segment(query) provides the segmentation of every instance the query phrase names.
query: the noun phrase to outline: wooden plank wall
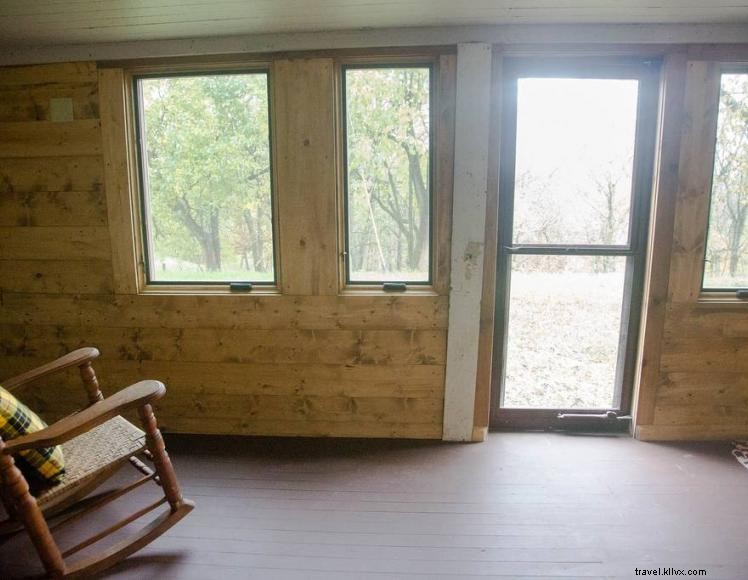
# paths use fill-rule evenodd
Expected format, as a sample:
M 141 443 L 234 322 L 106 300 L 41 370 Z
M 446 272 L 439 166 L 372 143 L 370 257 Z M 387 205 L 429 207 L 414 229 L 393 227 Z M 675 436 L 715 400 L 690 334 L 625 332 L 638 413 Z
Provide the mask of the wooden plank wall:
M 164 379 L 170 391 L 158 412 L 166 430 L 209 433 L 441 438 L 448 310 L 448 284 L 438 284 L 435 295 L 386 296 L 335 292 L 330 254 L 304 264 L 309 276 L 281 275 L 287 286 L 278 296 L 146 295 L 123 291 L 115 279 L 110 227 L 112 208 L 107 206 L 97 67 L 92 62 L 0 68 L 0 377 L 13 375 L 83 344 L 98 345 L 103 355 L 98 366 L 105 391 L 145 378 Z M 672 78 L 671 109 L 665 104 L 656 222 L 653 250 L 667 265 L 650 287 L 637 413 L 637 434 L 643 439 L 698 439 L 748 436 L 748 309 L 745 304 L 705 303 L 697 293 L 703 249 L 711 167 L 708 137 L 716 118 L 713 76 L 724 54 L 697 54 L 694 48 L 666 58 L 666 77 Z M 313 214 L 328 219 L 335 207 L 330 136 L 316 140 L 330 125 L 329 111 L 307 124 L 298 115 L 279 119 L 278 144 L 288 156 L 277 161 L 287 177 L 280 200 L 290 212 L 299 211 L 310 190 L 322 201 Z M 65 413 L 84 400 L 73 373 L 26 396 L 52 416 Z M 329 75 L 328 64 L 310 59 L 280 63 L 276 72 L 294 85 Z M 50 98 L 72 98 L 74 121 L 58 123 L 50 121 Z M 324 164 L 326 168 L 303 190 L 304 175 L 288 169 Z M 327 148 L 314 162 L 305 156 L 304 133 Z M 298 226 L 286 230 L 289 236 L 313 232 L 317 224 L 298 214 Z M 298 86 L 281 96 L 303 107 L 318 101 L 293 96 L 311 93 Z M 288 237 L 287 253 L 300 259 L 303 253 Z M 748 58 L 743 47 L 732 48 L 729 58 Z M 320 75 L 297 74 L 306 61 Z M 313 254 L 318 256 L 334 243 L 331 235 Z M 449 240 L 441 233 L 438 241 L 448 252 Z M 439 111 L 449 122 L 449 107 Z M 335 90 L 332 83 L 316 90 Z
M 0 377 L 10 376 L 82 345 L 97 345 L 103 354 L 97 368 L 105 393 L 146 377 L 165 381 L 169 395 L 158 407 L 160 424 L 167 430 L 194 433 L 441 438 L 448 307 L 447 284 L 438 293 L 394 296 L 375 293 L 344 295 L 336 290 L 334 212 L 336 202 L 332 112 L 334 87 L 331 59 L 304 59 L 281 62 L 276 69 L 275 97 L 292 101 L 293 111 L 276 118 L 281 192 L 279 207 L 289 213 L 281 220 L 282 250 L 304 261 L 305 270 L 281 271 L 281 295 L 164 295 L 115 292 L 99 111 L 97 67 L 93 62 L 0 68 Z M 52 418 L 68 412 L 84 399 L 73 372 L 27 393 L 27 399 Z M 73 100 L 74 120 L 60 123 L 50 121 L 49 99 L 66 96 Z M 314 245 L 303 256 L 296 236 L 315 235 Z M 328 234 L 323 240 L 314 230 L 323 224 Z M 327 102 L 316 115 L 308 108 Z M 437 241 L 448 249 L 449 239 Z
M 673 81 L 669 90 L 683 93 L 669 96 L 667 85 L 664 134 L 668 135 L 663 151 L 657 221 L 653 251 L 660 257 L 652 267 L 659 269 L 664 259 L 666 279 L 653 279 L 649 292 L 650 303 L 647 332 L 656 337 L 649 345 L 645 334 L 642 375 L 637 416 L 637 435 L 645 440 L 739 438 L 748 436 L 748 305 L 729 296 L 718 298 L 701 295 L 700 290 L 711 184 L 714 137 L 717 123 L 720 59 L 748 58 L 748 47 L 743 46 L 737 55 L 722 53 L 715 49 L 704 59 L 695 48 L 683 57 L 676 55 L 666 61 L 666 72 Z

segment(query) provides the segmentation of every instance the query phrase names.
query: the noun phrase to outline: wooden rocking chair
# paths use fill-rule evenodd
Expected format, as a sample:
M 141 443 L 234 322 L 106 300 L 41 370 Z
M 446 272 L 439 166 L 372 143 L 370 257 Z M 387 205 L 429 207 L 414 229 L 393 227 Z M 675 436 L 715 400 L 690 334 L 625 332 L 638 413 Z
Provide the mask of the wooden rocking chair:
M 175 474 L 152 410 L 151 402 L 163 396 L 167 390 L 161 382 L 148 380 L 134 384 L 105 399 L 101 393 L 91 362 L 100 354 L 96 348 L 82 348 L 45 365 L 0 383 L 10 390 L 67 368 L 78 367 L 90 404 L 82 410 L 59 421 L 40 431 L 4 442 L 0 438 L 0 497 L 9 517 L 0 524 L 0 534 L 13 533 L 25 528 L 50 578 L 81 578 L 108 568 L 153 541 L 195 508 L 192 502 L 182 497 Z M 129 492 L 151 480 L 163 487 L 163 498 L 63 552 L 58 547 L 51 532 Z M 13 455 L 25 449 L 49 447 L 63 445 L 66 471 L 60 484 L 32 495 L 26 480 L 15 464 Z M 171 509 L 152 521 L 138 532 L 97 554 L 67 564 L 67 558 L 120 529 L 167 502 Z M 144 475 L 134 482 L 91 499 L 76 511 L 76 504 L 128 462 Z M 122 417 L 121 413 L 137 408 L 143 431 Z M 153 470 L 135 455 L 140 453 L 153 463 Z M 56 515 L 60 518 L 51 529 L 46 519 Z

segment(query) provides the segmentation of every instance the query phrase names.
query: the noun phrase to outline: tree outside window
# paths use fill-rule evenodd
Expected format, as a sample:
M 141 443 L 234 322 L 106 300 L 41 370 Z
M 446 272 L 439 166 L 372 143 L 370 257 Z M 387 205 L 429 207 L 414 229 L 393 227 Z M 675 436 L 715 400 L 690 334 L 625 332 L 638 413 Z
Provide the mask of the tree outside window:
M 141 163 L 149 282 L 216 282 L 247 281 L 271 284 L 274 280 L 274 267 L 268 89 L 267 72 L 242 74 L 209 74 L 138 78 L 136 82 L 139 112 L 139 135 L 141 142 Z

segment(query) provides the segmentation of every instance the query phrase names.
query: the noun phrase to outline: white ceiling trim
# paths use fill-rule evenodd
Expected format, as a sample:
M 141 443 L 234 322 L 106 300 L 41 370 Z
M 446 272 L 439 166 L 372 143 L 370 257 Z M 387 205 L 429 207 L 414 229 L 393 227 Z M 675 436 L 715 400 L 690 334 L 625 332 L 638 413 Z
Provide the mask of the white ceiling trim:
M 6 45 L 102 43 L 184 38 L 373 28 L 530 24 L 629 24 L 633 23 L 662 24 L 719 24 L 748 23 L 748 0 L 468 0 L 461 2 L 453 0 L 0 0 L 0 37 Z
M 13 65 L 84 60 L 115 60 L 157 57 L 204 55 L 400 46 L 450 45 L 467 42 L 480 42 L 494 44 L 559 43 L 619 43 L 623 44 L 748 43 L 748 24 L 651 24 L 513 25 L 396 28 L 321 32 L 284 33 L 162 40 L 152 40 L 106 43 L 17 47 L 0 45 L 0 65 Z

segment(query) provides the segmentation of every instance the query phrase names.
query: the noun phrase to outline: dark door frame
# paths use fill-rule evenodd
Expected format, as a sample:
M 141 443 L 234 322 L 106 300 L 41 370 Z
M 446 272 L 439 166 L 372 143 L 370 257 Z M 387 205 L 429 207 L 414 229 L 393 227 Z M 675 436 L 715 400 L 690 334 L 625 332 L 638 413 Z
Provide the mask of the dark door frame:
M 501 103 L 494 102 L 493 107 L 500 107 L 500 135 L 498 167 L 499 225 L 496 271 L 494 344 L 492 365 L 490 429 L 548 429 L 558 426 L 558 414 L 568 412 L 593 415 L 613 411 L 621 415 L 627 414 L 631 406 L 643 292 L 651 193 L 653 188 L 653 177 L 657 128 L 661 61 L 657 59 L 592 57 L 570 58 L 504 58 L 502 65 Z M 619 246 L 512 244 L 517 115 L 517 80 L 522 77 L 635 79 L 639 81 L 628 244 Z M 516 254 L 554 255 L 606 255 L 626 257 L 625 284 L 616 380 L 616 396 L 613 409 L 502 409 L 501 405 L 504 377 L 508 304 L 510 289 L 510 257 Z M 618 423 L 622 429 L 628 427 L 627 422 Z

